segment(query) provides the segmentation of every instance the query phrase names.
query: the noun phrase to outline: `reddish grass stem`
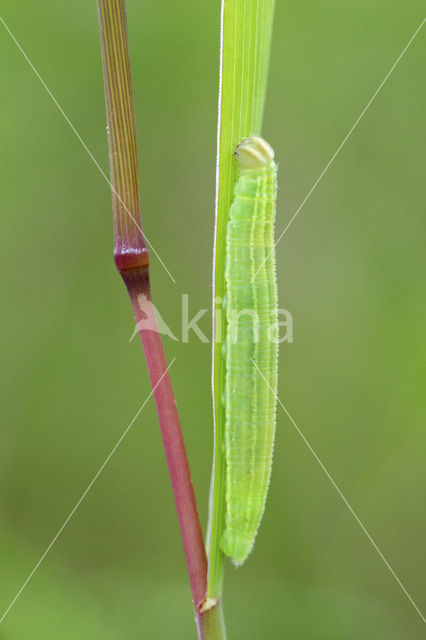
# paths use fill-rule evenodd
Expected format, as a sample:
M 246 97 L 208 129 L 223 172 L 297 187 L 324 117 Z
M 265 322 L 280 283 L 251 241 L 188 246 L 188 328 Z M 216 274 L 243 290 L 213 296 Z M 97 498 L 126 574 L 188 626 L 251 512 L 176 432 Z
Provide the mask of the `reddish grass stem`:
M 143 327 L 147 308 L 152 304 L 149 277 L 149 258 L 141 224 L 138 171 L 133 100 L 124 0 L 98 0 L 98 14 L 105 86 L 111 180 L 114 220 L 114 260 L 127 288 L 138 325 L 157 410 L 178 516 L 190 581 L 200 638 L 221 638 L 214 630 L 214 615 L 211 608 L 198 606 L 204 599 L 206 593 L 207 571 L 207 561 L 193 486 L 181 429 L 161 338 L 156 323 L 154 314 L 150 314 L 149 329 Z
M 179 521 L 189 575 L 193 597 L 194 605 L 198 605 L 204 598 L 206 591 L 207 563 L 202 534 L 191 476 L 171 382 L 160 334 L 156 325 L 154 313 L 149 313 L 149 329 L 142 328 L 146 317 L 146 311 L 151 303 L 151 299 L 148 272 L 148 264 L 137 268 L 123 269 L 120 272 L 128 291 L 138 326 L 147 365 L 156 406 L 173 490 Z

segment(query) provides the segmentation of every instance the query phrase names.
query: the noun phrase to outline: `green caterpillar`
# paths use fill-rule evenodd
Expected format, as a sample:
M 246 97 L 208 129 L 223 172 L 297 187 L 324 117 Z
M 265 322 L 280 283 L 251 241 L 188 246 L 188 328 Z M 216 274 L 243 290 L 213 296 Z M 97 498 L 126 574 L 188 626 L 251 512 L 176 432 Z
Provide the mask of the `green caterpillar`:
M 273 390 L 277 390 L 278 351 L 277 336 L 277 292 L 274 244 L 274 226 L 276 205 L 277 171 L 273 150 L 263 138 L 253 136 L 242 141 L 234 150 L 239 166 L 239 177 L 234 189 L 234 197 L 227 229 L 227 245 L 225 278 L 226 288 L 226 382 L 224 398 L 226 415 L 225 439 L 226 455 L 226 512 L 225 529 L 221 542 L 222 551 L 232 558 L 235 564 L 242 564 L 250 552 L 263 514 L 271 470 L 276 416 L 276 400 L 259 372 L 264 376 Z M 263 264 L 266 257 L 272 250 L 268 260 Z

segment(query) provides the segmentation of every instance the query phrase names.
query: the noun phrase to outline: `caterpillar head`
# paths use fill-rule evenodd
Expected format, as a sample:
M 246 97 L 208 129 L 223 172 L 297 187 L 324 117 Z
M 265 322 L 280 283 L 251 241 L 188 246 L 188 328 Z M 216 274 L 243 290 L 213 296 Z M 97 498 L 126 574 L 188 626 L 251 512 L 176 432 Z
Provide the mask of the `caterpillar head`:
M 258 136 L 252 136 L 245 139 L 235 147 L 234 155 L 241 167 L 247 169 L 259 169 L 268 165 L 274 160 L 274 152 L 271 146 L 262 138 Z

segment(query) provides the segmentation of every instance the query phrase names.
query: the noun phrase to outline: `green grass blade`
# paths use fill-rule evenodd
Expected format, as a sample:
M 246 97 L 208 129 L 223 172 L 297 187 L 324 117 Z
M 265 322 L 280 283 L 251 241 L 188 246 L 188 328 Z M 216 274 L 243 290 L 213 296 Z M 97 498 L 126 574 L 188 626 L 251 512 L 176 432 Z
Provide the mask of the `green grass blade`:
M 226 329 L 222 305 L 225 283 L 226 230 L 234 186 L 237 176 L 237 164 L 233 159 L 233 151 L 237 143 L 250 135 L 261 134 L 261 129 L 266 89 L 275 0 L 222 0 L 222 17 L 217 166 L 214 283 L 215 309 L 222 313 L 222 323 L 214 322 L 213 388 L 215 429 L 215 453 L 209 529 L 209 566 L 208 597 L 220 597 L 222 589 L 224 558 L 219 546 L 224 526 L 225 502 L 225 463 L 223 451 L 225 416 L 221 400 L 225 381 L 225 365 L 222 349 Z

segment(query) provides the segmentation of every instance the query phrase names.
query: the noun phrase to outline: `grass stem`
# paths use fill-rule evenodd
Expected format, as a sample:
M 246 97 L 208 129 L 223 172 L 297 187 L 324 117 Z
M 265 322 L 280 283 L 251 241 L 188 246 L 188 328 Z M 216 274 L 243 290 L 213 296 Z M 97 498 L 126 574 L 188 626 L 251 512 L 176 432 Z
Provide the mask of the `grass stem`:
M 216 632 L 217 606 L 209 607 L 198 606 L 205 600 L 207 580 L 207 561 L 195 496 L 182 433 L 160 333 L 157 326 L 154 313 L 149 314 L 149 329 L 144 325 L 147 310 L 152 303 L 149 279 L 149 256 L 142 230 L 133 97 L 130 68 L 124 0 L 98 0 L 98 12 L 105 87 L 108 137 L 114 222 L 114 255 L 116 266 L 123 279 L 129 294 L 142 343 L 157 410 L 178 516 L 188 570 L 200 640 L 219 640 L 224 637 Z

